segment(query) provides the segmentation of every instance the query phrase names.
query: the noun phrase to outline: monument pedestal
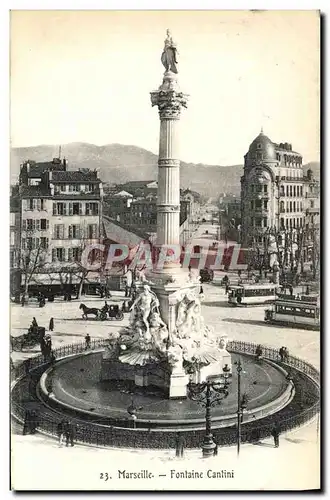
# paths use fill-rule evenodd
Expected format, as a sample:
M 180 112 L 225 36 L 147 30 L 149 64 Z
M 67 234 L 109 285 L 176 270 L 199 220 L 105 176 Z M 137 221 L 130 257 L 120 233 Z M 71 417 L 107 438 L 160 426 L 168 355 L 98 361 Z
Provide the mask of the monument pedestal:
M 169 383 L 169 399 L 185 399 L 187 396 L 187 385 L 189 382 L 189 377 L 184 370 L 181 371 L 175 371 L 171 373 Z

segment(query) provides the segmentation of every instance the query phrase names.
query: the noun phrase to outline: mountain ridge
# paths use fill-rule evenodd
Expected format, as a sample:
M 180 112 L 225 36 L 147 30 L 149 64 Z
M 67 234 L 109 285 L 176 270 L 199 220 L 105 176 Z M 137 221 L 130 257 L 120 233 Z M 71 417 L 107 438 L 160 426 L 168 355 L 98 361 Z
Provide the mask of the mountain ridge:
M 74 142 L 62 146 L 62 156 L 68 160 L 68 169 L 88 168 L 98 170 L 100 177 L 104 183 L 115 184 L 124 183 L 133 180 L 144 180 L 157 179 L 157 166 L 158 156 L 147 150 L 134 145 L 125 145 L 116 143 L 99 146 L 83 142 Z M 240 179 L 243 174 L 243 164 L 226 166 L 187 162 L 181 161 L 180 176 L 181 187 L 189 188 L 208 196 L 216 196 L 221 192 L 225 192 L 240 195 Z M 59 146 L 49 145 L 40 145 L 25 147 L 11 147 L 11 183 L 17 182 L 20 166 L 23 162 L 29 160 L 39 162 L 50 161 L 59 154 Z M 311 162 L 303 166 L 306 174 L 307 168 L 312 168 L 316 177 L 319 177 L 319 162 Z

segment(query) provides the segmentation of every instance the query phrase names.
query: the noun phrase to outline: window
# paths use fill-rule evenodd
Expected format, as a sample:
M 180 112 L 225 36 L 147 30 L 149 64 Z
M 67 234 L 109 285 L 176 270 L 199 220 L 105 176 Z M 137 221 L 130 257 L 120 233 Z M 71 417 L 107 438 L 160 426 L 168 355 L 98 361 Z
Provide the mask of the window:
M 254 208 L 254 202 L 252 199 L 250 203 L 251 209 L 252 211 Z
M 267 220 L 267 218 L 263 218 L 263 227 L 267 227 L 268 218 Z
M 284 201 L 281 201 L 280 204 L 280 212 L 283 213 L 285 212 L 285 205 Z
M 290 227 L 289 226 L 289 223 L 287 218 L 286 220 L 286 228 Z
M 87 226 L 87 238 L 89 239 L 93 239 L 97 238 L 97 224 L 91 224 Z
M 289 211 L 292 212 L 292 201 L 290 201 L 290 207 Z
M 280 196 L 285 196 L 285 189 L 283 185 L 281 185 L 280 188 Z
M 80 226 L 78 225 L 70 225 L 68 235 L 69 239 L 79 239 L 80 237 Z
M 292 227 L 292 220 L 290 217 L 289 221 L 289 225 L 291 229 Z
M 62 192 L 66 192 L 67 188 L 65 184 L 61 184 L 60 187 L 60 191 Z
M 31 219 L 26 219 L 22 221 L 22 224 L 23 230 L 31 231 L 35 230 L 35 220 Z
M 54 226 L 54 239 L 64 239 L 64 224 L 57 224 L 55 225 Z
M 292 190 L 292 185 L 290 185 L 290 196 L 291 198 L 293 193 Z
M 72 192 L 79 192 L 79 185 L 77 184 L 70 184 L 69 187 L 69 191 Z
M 72 262 L 76 262 L 80 260 L 81 256 L 81 249 L 76 247 L 72 248 L 69 248 L 68 251 L 68 260 Z
M 262 144 L 260 143 L 257 144 L 257 149 L 261 149 L 262 148 Z
M 280 226 L 283 230 L 284 226 L 284 218 L 281 218 L 280 221 Z M 282 243 L 282 238 L 280 235 L 278 241 L 279 241 L 279 245 L 283 244 Z M 281 242 L 280 240 L 281 238 Z
M 289 187 L 290 186 L 286 185 L 286 195 L 288 198 L 289 194 Z
M 14 251 L 10 251 L 10 266 L 11 268 L 15 267 L 15 253 Z
M 86 215 L 98 215 L 98 204 L 96 203 L 86 203 Z
M 45 209 L 44 204 L 44 200 L 42 199 L 31 198 L 29 199 L 23 200 L 23 210 L 32 210 L 30 211 L 39 210 L 39 211 Z
M 33 250 L 39 248 L 40 244 L 40 239 L 38 238 L 37 238 L 30 237 L 26 238 L 26 244 L 24 241 L 24 249 Z M 23 241 L 22 243 L 22 249 L 23 247 Z
M 251 225 L 253 228 L 255 224 L 255 220 L 254 217 L 251 217 Z
M 261 227 L 261 218 L 256 218 L 256 225 L 257 227 Z
M 53 215 L 66 215 L 66 204 L 64 203 L 53 203 Z
M 293 205 L 293 212 L 296 212 L 296 203 L 294 200 Z
M 255 200 L 255 205 L 256 209 L 260 209 L 262 205 L 261 202 L 261 200 Z
M 49 239 L 45 237 L 41 237 L 40 240 L 40 247 L 43 249 L 48 249 L 49 241 Z
M 293 195 L 295 198 L 297 194 L 296 191 L 296 186 L 293 186 Z
M 264 192 L 266 195 L 268 191 L 268 187 L 265 183 L 264 188 Z
M 82 203 L 76 202 L 74 203 L 69 203 L 69 215 L 82 215 Z
M 311 200 L 310 203 L 310 208 L 314 208 L 314 200 Z
M 52 251 L 52 261 L 54 262 L 58 261 L 60 262 L 64 262 L 65 260 L 65 249 L 63 248 L 53 248 Z
M 255 189 L 255 187 L 252 183 L 251 188 L 251 193 L 254 193 Z
M 45 219 L 41 219 L 40 222 L 40 230 L 49 230 L 49 220 Z
M 262 185 L 257 185 L 256 188 L 256 192 L 258 193 L 262 193 Z
M 90 185 L 86 185 L 85 189 L 87 193 L 88 192 L 93 192 L 95 189 L 95 185 L 93 184 L 88 184 Z
M 268 201 L 266 200 L 264 200 L 263 207 L 266 211 L 268 208 Z
M 15 245 L 15 234 L 12 230 L 10 233 L 10 245 L 13 246 Z

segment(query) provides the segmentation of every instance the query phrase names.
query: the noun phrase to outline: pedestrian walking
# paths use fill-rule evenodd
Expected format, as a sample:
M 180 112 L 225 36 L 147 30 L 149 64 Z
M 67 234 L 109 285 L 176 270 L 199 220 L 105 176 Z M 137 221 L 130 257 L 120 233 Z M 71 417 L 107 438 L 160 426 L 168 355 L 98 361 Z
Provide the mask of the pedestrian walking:
M 183 434 L 178 432 L 176 438 L 176 457 L 180 457 L 181 459 L 184 455 L 185 441 Z
M 71 448 L 72 446 L 73 448 L 74 444 L 75 431 L 73 423 L 70 420 L 66 422 L 64 428 L 64 434 L 66 441 L 66 447 L 68 447 L 70 443 Z
M 64 441 L 64 435 L 66 422 L 63 418 L 59 423 L 57 427 L 58 442 L 61 447 Z
M 280 356 L 281 362 L 284 362 L 285 354 L 285 348 L 283 345 L 279 350 L 279 354 Z
M 274 444 L 275 448 L 278 448 L 279 446 L 279 439 L 280 431 L 278 425 L 279 424 L 275 424 L 271 432 L 272 435 L 274 439 Z
M 31 420 L 31 416 L 29 411 L 26 411 L 25 413 L 24 420 L 23 431 L 23 435 L 29 434 L 30 432 Z
M 24 307 L 25 305 L 25 294 L 23 294 L 21 300 L 21 306 Z
M 31 323 L 32 328 L 38 328 L 38 324 L 35 317 L 33 317 L 32 324 Z
M 54 328 L 54 319 L 55 318 L 51 317 L 49 323 L 49 331 L 53 332 Z
M 86 350 L 90 348 L 91 346 L 91 338 L 89 334 L 87 333 L 85 337 L 85 348 Z
M 219 444 L 215 443 L 214 454 L 214 456 L 217 456 L 218 454 L 218 445 Z
M 262 355 L 262 348 L 260 344 L 259 344 L 256 349 L 256 358 L 258 362 L 261 359 Z

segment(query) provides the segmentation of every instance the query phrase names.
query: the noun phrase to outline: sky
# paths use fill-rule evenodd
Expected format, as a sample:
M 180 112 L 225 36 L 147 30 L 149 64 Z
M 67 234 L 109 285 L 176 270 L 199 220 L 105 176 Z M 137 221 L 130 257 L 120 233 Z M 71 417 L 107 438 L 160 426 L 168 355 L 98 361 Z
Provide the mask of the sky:
M 221 165 L 241 164 L 251 142 L 259 134 L 261 127 L 273 142 L 288 142 L 303 155 L 304 162 L 319 161 L 320 124 L 319 93 L 319 16 L 317 11 L 47 11 L 12 11 L 11 18 L 11 142 L 12 147 L 46 144 L 58 145 L 73 142 L 86 142 L 98 145 L 117 143 L 139 146 L 158 154 L 159 120 L 157 109 L 151 107 L 150 92 L 160 87 L 164 70 L 160 60 L 167 27 L 178 45 L 179 79 L 181 90 L 190 95 L 188 109 L 182 111 L 180 126 L 180 156 L 183 161 Z

